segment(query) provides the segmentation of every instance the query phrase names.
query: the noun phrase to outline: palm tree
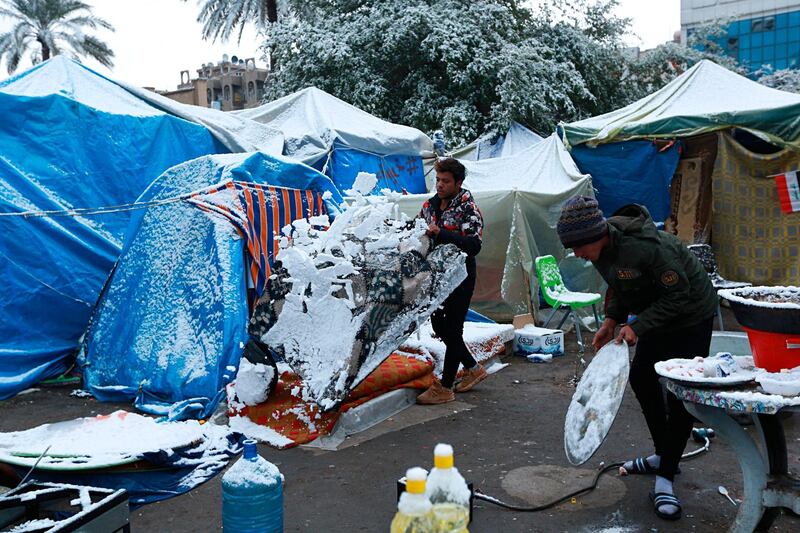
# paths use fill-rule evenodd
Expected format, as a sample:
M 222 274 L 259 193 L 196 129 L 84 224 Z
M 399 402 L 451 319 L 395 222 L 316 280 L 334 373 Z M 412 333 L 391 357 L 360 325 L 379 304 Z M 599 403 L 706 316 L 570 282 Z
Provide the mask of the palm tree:
M 278 22 L 278 0 L 197 0 L 201 7 L 198 21 L 203 22 L 203 37 L 214 41 L 218 38 L 224 41 L 228 39 L 235 29 L 239 28 L 239 41 L 246 23 L 253 22 L 260 28 L 264 28 L 269 23 Z
M 114 53 L 104 42 L 94 36 L 84 34 L 85 28 L 96 29 L 100 27 L 115 30 L 108 22 L 92 14 L 91 6 L 83 2 L 74 0 L 0 0 L 0 16 L 12 19 L 13 27 L 10 31 L 0 34 L 0 61 L 5 56 L 9 75 L 16 70 L 22 57 L 30 50 L 33 63 L 36 64 L 53 56 L 65 53 L 77 59 L 84 57 L 92 57 L 105 66 L 112 67 Z

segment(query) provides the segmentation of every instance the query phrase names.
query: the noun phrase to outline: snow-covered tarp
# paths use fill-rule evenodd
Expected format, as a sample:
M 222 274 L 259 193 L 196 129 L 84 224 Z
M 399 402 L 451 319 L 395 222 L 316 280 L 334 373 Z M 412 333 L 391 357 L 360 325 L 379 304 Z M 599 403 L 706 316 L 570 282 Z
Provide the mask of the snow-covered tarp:
M 237 115 L 268 125 L 283 132 L 285 140 L 284 154 L 311 164 L 327 155 L 337 139 L 349 147 L 378 154 L 431 155 L 433 149 L 432 140 L 421 131 L 407 126 L 393 124 L 374 116 L 315 87 L 309 87 L 256 108 L 240 111 Z
M 536 257 L 548 254 L 562 260 L 560 266 L 567 285 L 572 290 L 597 292 L 600 281 L 590 264 L 575 258 L 568 258 L 555 230 L 562 204 L 575 194 L 593 195 L 590 176 L 579 171 L 558 137 L 554 134 L 514 156 L 476 161 L 462 161 L 466 168 L 466 176 L 463 186 L 471 191 L 484 218 L 483 246 L 476 259 L 478 272 L 471 308 L 498 321 L 509 321 L 514 315 L 535 310 L 538 305 L 538 294 L 534 264 Z M 402 211 L 411 216 L 416 216 L 427 195 L 407 195 L 399 200 Z
M 386 122 L 313 86 L 255 108 L 236 112 L 235 116 L 247 118 L 265 124 L 282 132 L 284 139 L 283 154 L 300 160 L 329 175 L 342 193 L 350 188 L 359 172 L 375 173 L 378 177 L 378 190 L 385 188 L 400 192 L 421 193 L 426 191 L 422 157 L 432 157 L 433 145 L 431 139 L 418 129 Z
M 209 416 L 222 398 L 224 386 L 234 378 L 248 334 L 247 274 L 252 266 L 245 261 L 246 242 L 228 218 L 198 205 L 204 197 L 215 196 L 217 205 L 227 197 L 227 211 L 234 211 L 240 199 L 227 184 L 260 184 L 320 193 L 325 200 L 328 214 L 337 214 L 341 197 L 329 179 L 311 168 L 285 158 L 258 153 L 206 156 L 177 166 L 164 173 L 143 193 L 140 202 L 163 203 L 135 212 L 121 256 L 94 313 L 78 362 L 83 366 L 86 387 L 101 401 L 124 401 L 134 399 L 139 409 L 176 418 Z M 272 204 L 280 215 L 284 211 L 279 200 Z
M 452 245 L 435 246 L 426 235 L 427 227 L 421 219 L 411 220 L 400 214 L 395 202 L 401 196 L 384 191 L 384 196 L 366 196 L 378 183 L 375 175 L 361 173 L 350 193 L 355 198 L 328 228 L 323 220 L 298 221 L 285 229 L 277 259 L 282 267 L 270 280 L 255 313 L 253 333 L 288 363 L 304 382 L 304 400 L 317 402 L 324 410 L 334 409 L 365 378 L 395 351 L 408 334 L 416 330 L 466 277 L 465 255 Z
M 94 212 L 86 210 L 131 204 L 155 178 L 171 166 L 207 154 L 229 152 L 206 127 L 182 119 L 149 104 L 111 80 L 74 61 L 60 55 L 0 83 L 0 276 L 4 283 L 4 296 L 0 301 L 0 399 L 7 398 L 44 378 L 53 377 L 66 369 L 65 359 L 77 350 L 79 336 L 85 331 L 89 316 L 121 248 L 122 237 L 133 212 L 128 207 Z
M 768 139 L 775 144 L 800 148 L 800 95 L 770 88 L 728 70 L 708 60 L 702 60 L 659 90 L 623 108 L 605 114 L 560 126 L 563 130 L 568 145 L 576 145 L 584 143 L 596 144 L 643 138 L 686 137 L 733 127 L 741 128 Z
M 529 148 L 544 138 L 522 125 L 513 121 L 506 135 L 492 135 L 484 136 L 463 147 L 453 151 L 450 155 L 460 160 L 480 160 L 501 157 L 508 157 L 519 153 Z
M 201 424 L 196 421 L 166 422 L 124 411 L 116 411 L 107 415 L 101 415 L 41 425 L 31 429 L 0 434 L 0 462 L 12 465 L 23 475 L 37 463 L 32 479 L 46 482 L 71 483 L 114 489 L 127 489 L 132 503 L 143 504 L 170 498 L 189 491 L 218 474 L 240 449 L 238 439 L 228 427 L 209 424 Z M 111 472 L 104 469 L 145 461 L 149 467 Z

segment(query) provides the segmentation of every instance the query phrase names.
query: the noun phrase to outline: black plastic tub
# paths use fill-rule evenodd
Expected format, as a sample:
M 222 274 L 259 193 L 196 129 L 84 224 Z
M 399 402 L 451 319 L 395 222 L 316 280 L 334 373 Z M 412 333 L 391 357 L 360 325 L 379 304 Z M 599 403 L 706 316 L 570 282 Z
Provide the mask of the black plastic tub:
M 761 331 L 791 335 L 800 335 L 800 287 L 776 287 L 755 286 L 719 291 L 719 296 L 727 300 L 739 323 L 746 328 Z

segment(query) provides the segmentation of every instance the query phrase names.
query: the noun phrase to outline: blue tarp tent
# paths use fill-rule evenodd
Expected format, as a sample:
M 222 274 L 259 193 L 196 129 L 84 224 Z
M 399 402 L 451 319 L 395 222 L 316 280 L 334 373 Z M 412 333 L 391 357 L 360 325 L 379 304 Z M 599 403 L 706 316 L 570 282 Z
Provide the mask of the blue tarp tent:
M 419 130 L 385 121 L 351 105 L 315 87 L 310 87 L 253 109 L 241 111 L 237 115 L 274 127 L 284 134 L 284 154 L 302 161 L 330 176 L 339 190 L 343 192 L 351 188 L 357 174 L 362 171 L 376 174 L 378 178 L 378 189 L 387 188 L 396 191 L 404 190 L 412 194 L 427 192 L 423 167 L 423 157 L 433 157 L 432 140 Z
M 584 173 L 591 175 L 598 202 L 607 217 L 626 204 L 635 203 L 645 205 L 656 222 L 663 222 L 670 214 L 670 186 L 680 158 L 680 141 L 662 148 L 654 142 L 647 140 L 634 140 L 622 142 L 603 144 L 593 147 L 585 145 L 572 146 L 571 155 L 580 170 Z
M 228 148 L 213 135 L 208 127 L 180 118 L 131 93 L 114 82 L 63 56 L 59 56 L 0 83 L 0 190 L 0 276 L 4 283 L 4 296 L 0 301 L 0 400 L 8 397 L 45 378 L 52 377 L 65 370 L 66 358 L 77 350 L 79 338 L 84 332 L 94 304 L 119 253 L 124 233 L 132 212 L 126 208 L 99 215 L 86 209 L 132 203 L 158 175 L 174 165 L 206 154 L 229 152 Z M 58 211 L 53 216 L 19 216 L 22 212 Z
M 224 385 L 234 379 L 247 334 L 248 308 L 247 299 L 248 241 L 221 213 L 231 213 L 239 194 L 233 184 L 246 189 L 249 183 L 319 193 L 329 214 L 336 214 L 342 198 L 330 179 L 302 163 L 258 153 L 206 156 L 172 168 L 153 183 L 138 201 L 163 204 L 134 213 L 126 238 L 124 249 L 95 311 L 79 361 L 83 367 L 86 387 L 101 401 L 135 400 L 139 409 L 176 418 L 209 416 L 222 397 Z M 275 202 L 275 213 L 282 210 L 281 200 Z M 200 207 L 209 205 L 219 206 L 213 210 Z

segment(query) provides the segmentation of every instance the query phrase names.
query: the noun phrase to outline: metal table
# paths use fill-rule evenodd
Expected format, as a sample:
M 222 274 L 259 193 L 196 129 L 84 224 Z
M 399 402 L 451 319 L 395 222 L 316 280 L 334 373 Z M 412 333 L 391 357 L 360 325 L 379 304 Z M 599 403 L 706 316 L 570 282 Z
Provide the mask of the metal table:
M 743 476 L 744 497 L 730 531 L 740 533 L 769 530 L 774 520 L 780 513 L 780 508 L 787 508 L 800 515 L 800 480 L 788 475 L 786 442 L 781 418 L 777 414 L 781 411 L 800 412 L 800 397 L 788 398 L 777 395 L 760 393 L 751 386 L 738 389 L 713 389 L 693 387 L 664 378 L 663 382 L 685 405 L 688 411 L 706 425 L 712 427 L 733 450 L 737 456 Z M 749 414 L 753 416 L 754 428 L 752 437 L 730 414 Z

